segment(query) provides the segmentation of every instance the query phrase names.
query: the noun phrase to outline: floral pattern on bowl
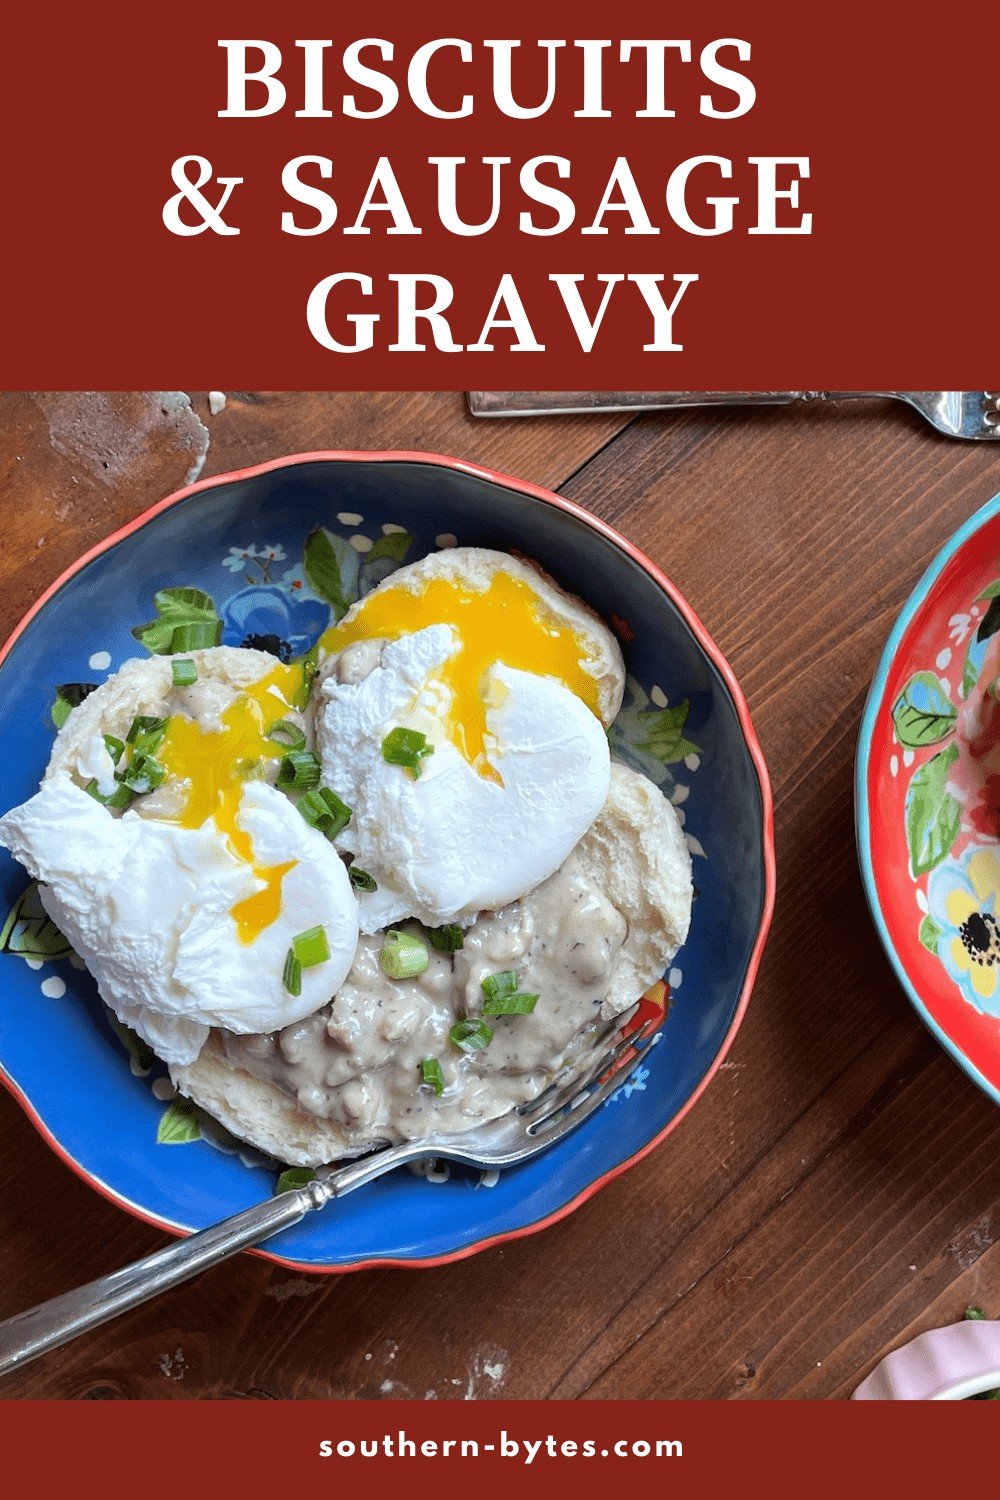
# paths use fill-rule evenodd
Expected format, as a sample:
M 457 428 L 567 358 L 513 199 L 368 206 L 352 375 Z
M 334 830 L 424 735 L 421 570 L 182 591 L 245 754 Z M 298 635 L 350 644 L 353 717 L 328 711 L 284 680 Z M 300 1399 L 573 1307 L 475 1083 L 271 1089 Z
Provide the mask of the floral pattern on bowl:
M 1000 886 L 1000 857 L 995 847 L 971 844 L 959 858 L 950 858 L 933 870 L 927 884 L 928 912 L 920 924 L 921 942 L 938 957 L 965 1000 L 983 1014 L 1000 1018 L 1000 931 L 998 901 Z
M 357 535 L 351 543 L 329 527 L 317 528 L 305 541 L 302 565 L 285 571 L 279 584 L 271 581 L 271 566 L 288 560 L 283 545 L 271 544 L 229 548 L 221 564 L 232 573 L 242 569 L 248 585 L 219 602 L 199 590 L 199 610 L 221 622 L 221 643 L 265 651 L 285 662 L 307 655 L 334 618 L 404 563 L 415 539 L 393 524 L 390 544 L 359 549 Z M 678 783 L 674 768 L 683 761 L 688 774 L 695 774 L 700 764 L 698 746 L 684 736 L 691 705 L 687 699 L 670 706 L 661 688 L 654 686 L 655 704 L 634 678 L 628 678 L 624 707 L 609 734 L 614 756 L 646 774 L 680 805 L 691 788 Z M 156 1134 L 157 1145 L 176 1146 L 202 1140 L 241 1159 L 247 1166 L 271 1166 L 280 1178 L 284 1169 L 234 1137 L 200 1107 L 176 1095 L 164 1068 L 146 1044 L 108 1010 L 106 1019 L 126 1050 L 134 1076 L 148 1077 L 155 1098 L 165 1105 Z M 69 945 L 47 917 L 37 897 L 37 885 L 31 882 L 15 901 L 0 932 L 0 954 L 6 951 L 41 967 L 53 959 L 72 957 Z M 76 704 L 99 684 L 87 682 L 55 686 L 51 715 L 55 728 L 61 727 Z M 638 1031 L 649 1018 L 665 1019 L 670 999 L 670 981 L 662 978 L 650 988 L 632 1025 Z M 641 1068 L 607 1102 L 625 1099 L 644 1088 L 649 1069 Z M 687 839 L 692 855 L 706 857 L 700 841 L 688 832 Z M 674 987 L 681 983 L 681 969 L 672 969 Z M 446 1182 L 451 1170 L 427 1180 Z M 147 628 L 139 626 L 131 632 L 141 639 Z M 177 584 L 173 590 L 191 590 L 191 585 Z
M 936 558 L 904 608 L 882 656 L 866 706 L 858 752 L 856 791 L 859 851 L 868 898 L 882 941 L 918 1013 L 974 1080 L 1000 1102 L 1000 496 L 971 518 Z
M 251 635 L 277 656 L 303 654 L 326 624 L 402 562 L 460 542 L 528 552 L 608 619 L 618 617 L 630 682 L 615 752 L 646 766 L 678 808 L 696 863 L 700 909 L 728 914 L 722 931 L 699 921 L 672 969 L 646 996 L 639 1016 L 660 1012 L 662 1043 L 646 1052 L 640 1074 L 572 1137 L 537 1162 L 500 1175 L 430 1167 L 418 1174 L 395 1173 L 278 1237 L 263 1255 L 297 1267 L 332 1271 L 376 1264 L 438 1264 L 559 1219 L 662 1139 L 687 1112 L 719 1067 L 743 1015 L 770 919 L 774 886 L 770 795 L 764 766 L 736 680 L 692 612 L 670 583 L 628 543 L 578 507 L 531 485 L 451 460 L 416 454 L 310 454 L 203 481 L 163 502 L 93 552 L 47 592 L 0 653 L 0 687 L 9 711 L 0 727 L 5 807 L 32 795 L 51 749 L 53 731 L 96 680 L 131 656 L 168 633 L 156 596 L 178 590 L 197 622 L 237 645 Z M 277 1169 L 173 1094 L 155 1059 L 106 1016 L 92 981 L 26 890 L 23 870 L 0 854 L 0 912 L 13 910 L 4 945 L 21 956 L 0 958 L 0 1076 L 53 1147 L 74 1170 L 109 1198 L 162 1227 L 183 1231 L 215 1222 L 274 1191 Z

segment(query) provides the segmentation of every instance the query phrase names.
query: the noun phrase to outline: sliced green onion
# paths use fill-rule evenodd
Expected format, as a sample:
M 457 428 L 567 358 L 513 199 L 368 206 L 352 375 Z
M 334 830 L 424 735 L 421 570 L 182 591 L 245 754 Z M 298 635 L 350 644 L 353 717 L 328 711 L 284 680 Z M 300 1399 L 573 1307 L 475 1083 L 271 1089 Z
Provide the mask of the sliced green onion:
M 284 965 L 283 979 L 284 987 L 289 994 L 296 997 L 301 994 L 302 982 L 302 966 L 293 949 L 289 948 Z
M 347 825 L 352 815 L 352 810 L 330 789 L 326 787 L 320 787 L 319 793 L 335 821 L 334 831 L 326 836 L 333 838 Z
M 127 808 L 131 803 L 134 797 L 132 790 L 125 786 L 119 786 L 114 793 L 106 797 L 99 792 L 97 780 L 93 778 L 87 783 L 85 790 L 90 796 L 103 805 L 110 808 Z
M 454 1045 L 469 1054 L 485 1048 L 493 1038 L 493 1030 L 482 1020 L 465 1019 L 459 1021 L 450 1029 L 449 1038 Z
M 181 652 L 205 649 L 217 646 L 221 641 L 222 623 L 220 619 L 212 621 L 196 621 L 179 625 L 174 628 L 170 641 L 169 654 L 176 654 Z
M 279 767 L 276 784 L 278 788 L 286 791 L 293 790 L 309 790 L 318 786 L 321 775 L 321 766 L 317 757 L 309 750 L 292 750 L 284 756 Z
M 515 971 L 504 971 L 499 973 L 485 976 L 481 982 L 481 988 L 487 999 L 493 999 L 499 996 L 514 994 L 517 990 L 517 975 Z
M 306 1167 L 289 1168 L 282 1172 L 278 1178 L 274 1189 L 275 1195 L 300 1188 L 315 1180 L 316 1175 L 314 1169 Z
M 118 779 L 135 794 L 144 795 L 161 785 L 167 774 L 166 767 L 152 756 L 144 751 L 134 751 L 128 767 L 123 771 L 118 773 Z
M 409 770 L 415 780 L 420 776 L 422 759 L 433 753 L 433 746 L 429 744 L 425 735 L 421 732 L 396 726 L 384 739 L 382 745 L 383 757 L 388 763 L 401 766 Z
M 423 1083 L 432 1087 L 436 1097 L 440 1097 L 444 1091 L 444 1078 L 440 1062 L 435 1057 L 422 1060 L 421 1067 Z
M 395 929 L 387 932 L 379 957 L 380 966 L 391 979 L 403 979 L 415 977 L 427 970 L 429 962 L 428 950 L 420 940 L 412 935 Z
M 57 686 L 55 700 L 50 711 L 56 728 L 61 729 L 74 708 L 80 704 L 99 685 L 95 683 L 72 683 Z
M 331 952 L 326 932 L 322 925 L 318 925 L 293 937 L 291 950 L 303 969 L 315 967 L 329 960 L 331 956 Z
M 289 719 L 281 719 L 276 722 L 267 733 L 266 738 L 291 751 L 300 751 L 306 746 L 306 735 L 299 726 Z
M 108 734 L 104 734 L 103 740 L 108 753 L 115 764 L 117 764 L 125 750 L 125 742 L 118 738 Z
M 334 837 L 347 825 L 352 815 L 352 810 L 330 788 L 321 787 L 318 792 L 336 823 L 334 833 L 328 833 L 328 837 Z
M 376 880 L 366 871 L 353 864 L 348 869 L 348 873 L 352 886 L 357 890 L 370 893 L 376 891 L 378 887 Z
M 259 757 L 244 757 L 236 759 L 235 770 L 240 777 L 246 780 L 260 780 L 265 779 L 265 767 L 263 759 Z
M 54 700 L 50 711 L 53 723 L 58 731 L 62 729 L 74 707 L 64 699 L 58 696 Z
M 321 787 L 305 793 L 296 804 L 299 812 L 311 826 L 316 828 L 332 841 L 347 826 L 353 811 L 328 787 Z
M 195 662 L 189 658 L 175 659 L 172 663 L 172 674 L 174 686 L 181 687 L 191 686 L 198 681 L 198 671 Z
M 170 719 L 142 715 L 134 718 L 127 735 L 127 744 L 153 754 L 166 734 Z
M 328 825 L 333 822 L 331 812 L 320 790 L 314 790 L 305 793 L 298 801 L 296 805 L 299 812 L 310 826 L 316 828 L 330 838 L 335 836 L 328 831 Z
M 484 1000 L 483 1009 L 484 1015 L 494 1016 L 501 1015 L 519 1015 L 532 1014 L 539 998 L 537 994 L 516 992 L 512 994 L 503 994 Z
M 458 924 L 449 924 L 438 928 L 427 929 L 430 941 L 435 950 L 444 953 L 453 953 L 462 949 L 464 945 L 464 931 Z
M 316 663 L 307 661 L 303 663 L 304 677 L 302 686 L 296 694 L 291 705 L 299 712 L 304 712 L 309 703 L 317 671 Z

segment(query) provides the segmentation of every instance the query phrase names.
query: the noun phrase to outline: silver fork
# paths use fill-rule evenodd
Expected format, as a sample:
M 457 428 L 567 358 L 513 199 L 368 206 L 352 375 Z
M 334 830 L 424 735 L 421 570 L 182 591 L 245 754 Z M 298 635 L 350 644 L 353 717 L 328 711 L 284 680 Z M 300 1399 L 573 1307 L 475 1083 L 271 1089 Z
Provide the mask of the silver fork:
M 621 1034 L 639 1009 L 636 1005 L 597 1038 L 595 1057 L 587 1068 L 556 1079 L 538 1097 L 492 1122 L 464 1133 L 384 1148 L 170 1245 L 127 1267 L 50 1300 L 0 1323 L 0 1375 L 6 1374 L 194 1276 L 243 1249 L 247 1249 L 300 1222 L 309 1213 L 405 1164 L 442 1159 L 480 1170 L 504 1169 L 528 1162 L 561 1141 L 590 1117 L 636 1068 L 660 1021 L 656 1016 L 630 1034 Z
M 473 416 L 488 417 L 541 415 L 554 412 L 569 414 L 601 410 L 624 411 L 636 409 L 654 410 L 692 406 L 788 405 L 797 403 L 887 399 L 900 400 L 919 412 L 936 430 L 948 436 L 963 439 L 1000 439 L 1000 391 L 871 391 L 785 391 L 763 392 L 715 391 L 661 392 L 539 392 L 469 392 L 469 407 Z

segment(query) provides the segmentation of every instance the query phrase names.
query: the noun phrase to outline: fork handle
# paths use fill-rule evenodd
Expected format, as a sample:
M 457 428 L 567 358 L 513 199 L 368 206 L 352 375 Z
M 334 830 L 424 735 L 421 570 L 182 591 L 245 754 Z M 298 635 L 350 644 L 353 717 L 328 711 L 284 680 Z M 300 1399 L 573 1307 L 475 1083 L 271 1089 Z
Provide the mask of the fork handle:
M 556 411 L 582 413 L 599 410 L 624 411 L 642 409 L 653 410 L 698 406 L 779 406 L 804 402 L 868 399 L 899 396 L 899 392 L 753 391 L 701 391 L 594 392 L 470 392 L 470 401 L 474 414 L 479 416 L 542 415 Z
M 0 1377 L 193 1277 L 238 1252 L 258 1244 L 301 1221 L 309 1211 L 322 1208 L 334 1197 L 341 1197 L 402 1165 L 429 1155 L 425 1144 L 411 1142 L 373 1152 L 297 1189 L 291 1189 L 169 1245 L 135 1263 L 0 1322 Z
M 283 1193 L 212 1226 L 171 1244 L 135 1263 L 50 1300 L 0 1323 L 0 1377 L 165 1291 L 185 1281 L 239 1251 L 254 1245 L 297 1223 L 312 1209 L 322 1207 L 330 1196 L 324 1185 L 315 1182 Z
M 900 396 L 898 392 L 880 391 L 759 391 L 751 392 L 727 391 L 660 392 L 649 393 L 649 401 L 658 406 L 669 407 L 714 405 L 765 406 L 793 404 L 799 402 L 835 402 L 853 400 L 866 400 Z

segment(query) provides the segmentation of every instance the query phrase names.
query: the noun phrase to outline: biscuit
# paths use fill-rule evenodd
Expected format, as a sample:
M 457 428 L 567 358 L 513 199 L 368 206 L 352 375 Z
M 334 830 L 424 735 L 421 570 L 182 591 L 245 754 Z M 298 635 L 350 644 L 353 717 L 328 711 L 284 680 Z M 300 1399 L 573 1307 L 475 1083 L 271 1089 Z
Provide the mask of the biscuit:
M 88 779 L 78 770 L 78 759 L 95 735 L 109 734 L 124 741 L 136 716 L 160 716 L 164 711 L 164 702 L 174 689 L 171 656 L 152 656 L 128 660 L 73 709 L 56 737 L 45 774 L 46 780 L 59 773 L 70 774 L 80 786 Z M 274 656 L 254 649 L 222 646 L 182 654 L 184 659 L 195 661 L 202 696 L 211 692 L 211 683 L 229 691 L 218 695 L 222 700 L 263 678 L 278 665 Z

